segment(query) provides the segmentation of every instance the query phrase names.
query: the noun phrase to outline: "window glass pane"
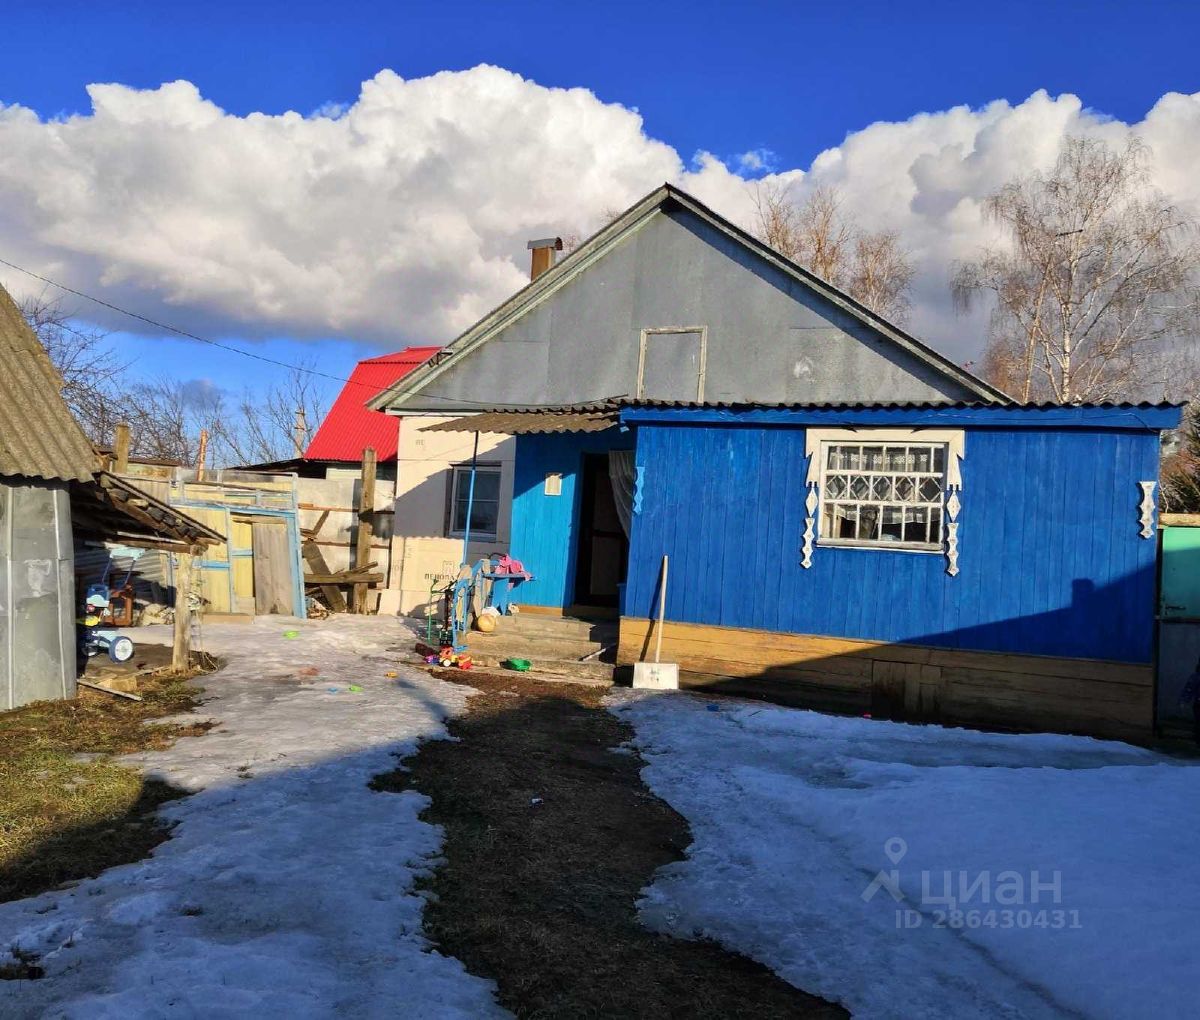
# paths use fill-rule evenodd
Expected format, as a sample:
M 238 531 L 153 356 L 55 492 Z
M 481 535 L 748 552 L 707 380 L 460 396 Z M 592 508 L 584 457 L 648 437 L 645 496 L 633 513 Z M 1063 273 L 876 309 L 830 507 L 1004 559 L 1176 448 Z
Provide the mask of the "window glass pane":
M 862 540 L 870 540 L 878 538 L 881 514 L 879 507 L 869 506 L 863 506 L 860 511 L 858 538 Z
M 944 473 L 945 469 L 945 446 L 936 446 L 934 452 L 934 466 L 933 470 L 939 473 Z
M 903 526 L 905 511 L 898 507 L 890 506 L 884 508 L 882 512 L 882 526 L 881 536 L 884 541 L 893 541 L 898 542 L 903 540 Z
M 473 503 L 471 509 L 471 531 L 480 534 L 495 534 L 498 517 L 498 503 L 493 501 L 480 501 L 476 499 Z
M 913 507 L 905 511 L 904 541 L 912 543 L 925 543 L 927 539 L 928 509 L 924 507 Z
M 884 448 L 879 446 L 863 447 L 863 469 L 874 471 L 884 470 L 884 458 L 885 460 Z
M 930 523 L 929 540 L 931 543 L 940 544 L 942 540 L 942 513 L 940 508 L 929 508 Z
M 474 497 L 472 502 L 470 488 L 471 472 L 469 468 L 455 467 L 455 499 L 452 518 L 452 531 L 460 533 L 466 531 L 467 506 L 471 502 L 471 532 L 482 535 L 496 535 L 499 515 L 499 499 L 500 471 L 494 468 L 476 470 Z
M 495 470 L 480 470 L 476 472 L 475 490 L 474 494 L 477 501 L 481 499 L 488 500 L 499 500 L 500 472 Z M 464 491 L 469 488 L 470 474 L 469 468 L 464 474 L 462 484 Z
M 919 487 L 919 495 L 921 500 L 928 503 L 932 503 L 940 500 L 941 490 L 940 480 L 934 478 L 926 478 L 921 480 Z

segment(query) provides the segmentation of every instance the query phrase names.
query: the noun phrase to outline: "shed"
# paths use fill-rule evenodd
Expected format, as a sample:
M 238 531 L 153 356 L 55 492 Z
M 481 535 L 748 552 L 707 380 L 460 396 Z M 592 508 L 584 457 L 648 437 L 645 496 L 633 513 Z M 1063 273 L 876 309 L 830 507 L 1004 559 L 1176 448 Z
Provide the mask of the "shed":
M 0 709 L 9 709 L 35 700 L 73 697 L 76 687 L 74 545 L 76 535 L 186 551 L 217 538 L 205 526 L 102 470 L 96 453 L 61 396 L 59 379 L 50 359 L 6 290 L 0 290 L 0 450 Z

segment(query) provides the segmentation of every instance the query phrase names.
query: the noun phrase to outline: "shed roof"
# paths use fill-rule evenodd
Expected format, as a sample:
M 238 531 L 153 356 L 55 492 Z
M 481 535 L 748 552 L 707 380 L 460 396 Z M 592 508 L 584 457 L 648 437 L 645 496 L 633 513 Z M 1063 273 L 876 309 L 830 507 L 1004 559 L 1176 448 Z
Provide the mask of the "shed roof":
M 78 482 L 71 489 L 72 518 L 77 531 L 122 541 L 127 544 L 148 546 L 185 551 L 196 546 L 208 546 L 225 542 L 224 536 L 182 511 L 152 496 L 127 479 L 105 471 L 97 473 L 94 481 Z
M 0 414 L 0 475 L 24 477 L 47 480 L 88 480 L 99 467 L 95 451 L 61 395 L 61 380 L 48 355 L 10 295 L 0 286 Z
M 358 362 L 305 452 L 305 459 L 335 462 L 360 462 L 364 448 L 375 448 L 378 462 L 392 461 L 396 457 L 398 441 L 397 421 L 386 414 L 367 408 L 367 402 L 423 364 L 441 348 L 430 347 L 410 347 L 398 352 Z
M 419 431 L 484 432 L 507 434 L 582 433 L 603 431 L 618 424 L 619 408 L 615 406 L 601 406 L 597 408 L 574 409 L 502 410 L 484 412 L 424 427 Z

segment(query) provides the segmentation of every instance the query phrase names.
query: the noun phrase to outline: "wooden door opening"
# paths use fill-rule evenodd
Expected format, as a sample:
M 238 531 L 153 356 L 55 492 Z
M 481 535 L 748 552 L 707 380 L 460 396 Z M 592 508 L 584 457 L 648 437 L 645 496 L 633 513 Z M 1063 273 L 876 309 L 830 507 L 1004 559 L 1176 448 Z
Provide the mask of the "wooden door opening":
M 618 517 L 609 470 L 608 454 L 584 454 L 581 469 L 580 523 L 577 549 L 575 579 L 575 603 L 582 606 L 616 607 L 618 603 L 618 585 L 625 581 L 629 551 L 628 540 Z

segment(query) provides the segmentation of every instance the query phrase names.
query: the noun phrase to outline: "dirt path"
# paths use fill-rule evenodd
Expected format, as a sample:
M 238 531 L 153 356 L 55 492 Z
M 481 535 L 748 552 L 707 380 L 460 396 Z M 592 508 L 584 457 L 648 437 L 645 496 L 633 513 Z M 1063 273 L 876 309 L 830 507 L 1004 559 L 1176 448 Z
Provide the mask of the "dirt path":
M 518 677 L 446 672 L 443 679 L 462 680 L 485 692 L 471 700 L 468 714 L 449 724 L 456 741 L 427 742 L 407 763 L 412 769 L 379 777 L 381 789 L 416 788 L 433 799 L 423 818 L 445 827 L 445 863 L 424 884 L 436 895 L 424 912 L 424 930 L 444 953 L 458 957 L 472 973 L 498 981 L 500 1002 L 521 1017 L 673 1016 L 845 1017 L 845 1010 L 795 989 L 761 965 L 707 942 L 677 940 L 650 932 L 637 921 L 635 901 L 657 867 L 680 859 L 691 837 L 685 820 L 647 790 L 639 776 L 640 758 L 613 750 L 632 735 L 629 728 L 600 706 L 603 690 L 529 681 Z

